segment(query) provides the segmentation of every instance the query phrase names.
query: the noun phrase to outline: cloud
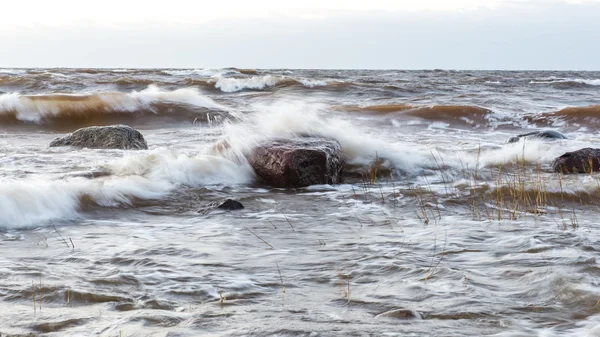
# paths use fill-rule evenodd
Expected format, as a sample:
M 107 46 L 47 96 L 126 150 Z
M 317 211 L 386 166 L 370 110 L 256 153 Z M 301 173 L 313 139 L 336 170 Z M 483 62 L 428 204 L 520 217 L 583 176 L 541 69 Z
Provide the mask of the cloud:
M 14 32 L 0 32 L 0 44 L 7 46 L 0 55 L 0 66 L 125 67 L 225 67 L 230 66 L 264 68 L 397 68 L 410 69 L 433 68 L 472 69 L 600 69 L 600 46 L 597 33 L 600 29 L 596 14 L 600 12 L 600 4 L 596 1 L 574 4 L 559 2 L 512 1 L 503 7 L 449 12 L 436 11 L 373 13 L 344 13 L 332 18 L 302 18 L 276 17 L 229 20 L 215 20 L 205 23 L 188 24 L 172 23 L 138 23 L 125 26 L 94 24 L 52 27 L 34 26 Z

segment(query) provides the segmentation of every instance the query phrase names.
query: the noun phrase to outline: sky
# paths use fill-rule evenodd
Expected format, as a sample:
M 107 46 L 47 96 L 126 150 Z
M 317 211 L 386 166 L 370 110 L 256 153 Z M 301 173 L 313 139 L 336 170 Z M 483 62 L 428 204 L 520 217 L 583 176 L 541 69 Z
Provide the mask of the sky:
M 414 69 L 600 70 L 600 0 L 295 0 L 195 0 L 144 1 L 132 0 L 52 0 L 21 0 L 0 4 L 0 67 L 10 67 L 205 68 L 237 67 L 244 68 Z

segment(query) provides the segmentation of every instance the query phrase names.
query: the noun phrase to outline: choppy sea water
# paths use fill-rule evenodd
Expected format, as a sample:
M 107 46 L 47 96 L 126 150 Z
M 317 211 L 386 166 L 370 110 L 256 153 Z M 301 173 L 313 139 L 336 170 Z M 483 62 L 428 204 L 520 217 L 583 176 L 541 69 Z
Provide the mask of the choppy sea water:
M 551 172 L 551 160 L 568 151 L 597 146 L 600 123 L 600 72 L 548 72 L 261 70 L 232 69 L 74 69 L 0 69 L 0 331 L 3 335 L 94 336 L 396 336 L 600 336 L 598 208 L 600 181 L 596 174 L 564 176 Z M 264 140 L 308 134 L 339 140 L 347 163 L 345 184 L 294 189 L 274 189 L 256 179 L 244 156 Z M 149 145 L 147 152 L 47 147 L 52 139 L 87 125 L 129 124 L 141 131 Z M 559 131 L 570 139 L 557 141 L 526 140 L 505 145 L 510 136 L 544 128 Z M 227 197 L 242 201 L 246 209 L 232 212 L 214 208 Z M 85 173 L 100 171 L 108 174 L 90 179 Z

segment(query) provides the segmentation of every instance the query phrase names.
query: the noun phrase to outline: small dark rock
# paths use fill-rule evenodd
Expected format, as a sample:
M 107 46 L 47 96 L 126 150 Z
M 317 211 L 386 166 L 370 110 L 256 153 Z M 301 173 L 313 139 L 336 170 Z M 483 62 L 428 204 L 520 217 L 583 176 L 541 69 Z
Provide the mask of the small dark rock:
M 544 131 L 536 131 L 524 134 L 521 134 L 510 138 L 506 143 L 513 143 L 518 142 L 521 138 L 530 139 L 542 139 L 547 140 L 564 139 L 568 138 L 559 132 L 552 130 L 546 130 Z
M 600 171 L 600 149 L 588 148 L 585 148 L 572 152 L 568 152 L 555 159 L 552 165 L 554 172 L 571 173 L 588 173 Z
M 277 187 L 302 187 L 320 184 L 339 184 L 342 180 L 342 173 L 344 166 L 344 161 L 339 142 L 329 139 L 310 137 L 295 139 L 276 139 L 265 143 L 254 149 L 248 160 L 258 176 L 271 185 Z
M 220 205 L 218 207 L 219 209 L 230 210 L 237 210 L 244 209 L 244 206 L 238 201 L 230 199 L 228 199 Z
M 126 125 L 114 125 L 112 126 L 95 126 L 79 129 L 72 133 L 63 137 L 55 139 L 50 143 L 50 147 L 69 146 L 83 147 L 97 149 L 112 149 L 135 150 L 145 150 L 149 148 L 142 134 L 138 131 Z
M 403 320 L 415 320 L 422 319 L 422 318 L 421 314 L 415 311 L 410 310 L 406 309 L 395 309 L 382 313 L 381 313 L 375 316 L 375 318 L 393 318 Z

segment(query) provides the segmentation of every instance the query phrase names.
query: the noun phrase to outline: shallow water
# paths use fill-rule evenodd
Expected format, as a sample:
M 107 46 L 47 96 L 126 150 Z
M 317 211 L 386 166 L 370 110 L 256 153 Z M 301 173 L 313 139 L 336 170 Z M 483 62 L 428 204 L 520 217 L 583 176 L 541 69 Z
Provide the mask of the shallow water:
M 598 230 L 599 175 L 561 176 L 551 172 L 551 161 L 565 152 L 598 144 L 600 73 L 581 72 L 316 71 L 211 69 L 181 70 L 138 70 L 2 69 L 0 73 L 0 208 L 0 333 L 10 335 L 87 336 L 339 336 L 465 336 L 600 336 Z M 270 137 L 292 137 L 301 133 L 338 139 L 348 164 L 344 185 L 275 190 L 256 180 L 244 157 L 253 146 Z M 125 123 L 140 129 L 148 143 L 148 151 L 101 150 L 47 147 L 52 139 L 83 126 Z M 508 137 L 547 127 L 564 133 L 570 140 L 547 142 L 533 139 L 504 145 Z M 214 206 L 228 197 L 242 201 L 245 210 L 221 211 Z M 110 173 L 90 179 L 80 175 L 91 172 Z M 227 140 L 231 148 L 217 145 Z

